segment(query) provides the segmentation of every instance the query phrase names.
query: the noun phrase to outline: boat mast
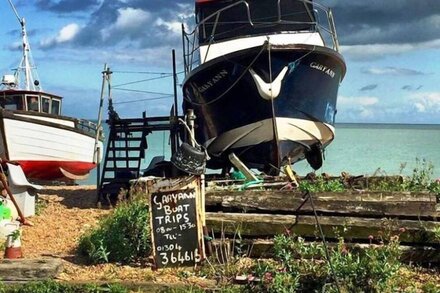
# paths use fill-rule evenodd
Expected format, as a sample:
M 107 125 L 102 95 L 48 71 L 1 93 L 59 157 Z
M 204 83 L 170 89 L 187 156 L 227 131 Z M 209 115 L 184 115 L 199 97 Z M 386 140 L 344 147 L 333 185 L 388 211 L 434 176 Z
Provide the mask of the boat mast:
M 18 89 L 24 89 L 30 91 L 41 91 L 42 87 L 39 81 L 37 72 L 33 60 L 30 46 L 25 25 L 26 24 L 25 19 L 20 17 L 16 9 L 11 0 L 8 1 L 16 16 L 21 26 L 22 36 L 22 59 L 14 75 L 18 85 Z M 22 76 L 22 72 L 24 73 L 24 77 Z

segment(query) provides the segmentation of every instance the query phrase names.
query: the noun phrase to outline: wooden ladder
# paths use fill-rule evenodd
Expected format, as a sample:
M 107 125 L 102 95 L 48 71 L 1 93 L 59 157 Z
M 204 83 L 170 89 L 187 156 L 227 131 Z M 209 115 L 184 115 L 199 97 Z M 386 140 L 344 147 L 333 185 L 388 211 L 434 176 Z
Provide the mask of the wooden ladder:
M 148 126 L 148 122 L 144 111 L 142 119 L 120 119 L 108 121 L 110 127 L 110 132 L 106 150 L 104 160 L 99 189 L 99 196 L 98 201 L 107 200 L 115 197 L 120 193 L 122 189 L 128 190 L 130 180 L 139 177 L 141 162 L 145 155 L 146 150 L 148 146 L 146 138 L 151 131 Z
M 110 132 L 105 153 L 98 195 L 98 202 L 113 200 L 118 196 L 122 189 L 129 190 L 130 184 L 130 180 L 137 178 L 141 175 L 140 172 L 141 162 L 145 157 L 146 151 L 148 147 L 147 140 L 147 136 L 154 131 L 170 131 L 171 137 L 176 137 L 171 142 L 172 154 L 177 146 L 177 139 L 180 128 L 177 120 L 173 121 L 172 117 L 168 116 L 156 117 L 146 117 L 146 113 L 143 112 L 142 118 L 111 118 L 106 122 L 109 124 Z

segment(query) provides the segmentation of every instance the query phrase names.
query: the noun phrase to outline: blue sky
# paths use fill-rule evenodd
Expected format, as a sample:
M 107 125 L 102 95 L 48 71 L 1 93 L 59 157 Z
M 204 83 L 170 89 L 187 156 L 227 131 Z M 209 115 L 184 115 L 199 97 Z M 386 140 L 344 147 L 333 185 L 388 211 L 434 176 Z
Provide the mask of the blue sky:
M 101 85 L 101 72 L 105 62 L 114 70 L 112 81 L 113 85 L 168 76 L 126 72 L 171 72 L 171 49 L 176 48 L 178 60 L 178 71 L 182 70 L 180 23 L 192 22 L 193 0 L 168 1 L 158 0 L 15 0 L 16 7 L 21 16 L 26 18 L 28 31 L 34 58 L 44 90 L 65 96 L 63 114 L 96 119 Z M 440 123 L 440 2 L 436 0 L 417 1 L 413 0 L 324 0 L 320 3 L 333 8 L 342 53 L 347 61 L 348 72 L 339 92 L 337 122 L 404 123 Z M 123 117 L 138 117 L 145 109 L 150 116 L 168 114 L 173 98 L 165 95 L 173 93 L 171 77 L 120 86 L 134 91 L 114 90 L 113 95 L 117 110 Z M 2 0 L 0 12 L 0 74 L 7 73 L 19 64 L 20 56 L 19 46 L 20 42 L 19 25 L 6 0 Z M 134 92 L 138 90 L 156 92 L 160 94 Z M 126 103 L 134 100 L 140 100 L 134 103 Z M 184 75 L 179 75 L 180 82 Z

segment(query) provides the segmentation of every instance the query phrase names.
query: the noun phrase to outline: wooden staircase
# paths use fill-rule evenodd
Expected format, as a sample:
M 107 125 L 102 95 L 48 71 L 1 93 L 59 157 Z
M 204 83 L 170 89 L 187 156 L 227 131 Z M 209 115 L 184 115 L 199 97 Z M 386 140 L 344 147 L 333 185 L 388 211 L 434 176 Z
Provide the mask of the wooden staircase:
M 116 199 L 121 190 L 129 190 L 129 181 L 140 176 L 140 171 L 141 161 L 145 158 L 145 154 L 148 147 L 147 140 L 147 136 L 154 131 L 169 131 L 173 134 L 177 133 L 176 124 L 172 122 L 172 117 L 151 117 L 147 118 L 144 111 L 142 118 L 132 118 L 124 119 L 118 118 L 108 120 L 110 131 L 104 158 L 102 172 L 99 187 L 98 202 L 108 202 Z M 175 149 L 175 145 L 172 145 L 172 149 Z

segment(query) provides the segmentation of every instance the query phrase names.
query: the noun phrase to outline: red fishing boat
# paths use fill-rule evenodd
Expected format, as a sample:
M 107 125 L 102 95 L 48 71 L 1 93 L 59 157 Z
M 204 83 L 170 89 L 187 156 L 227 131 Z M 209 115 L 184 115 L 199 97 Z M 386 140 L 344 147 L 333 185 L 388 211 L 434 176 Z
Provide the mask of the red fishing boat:
M 71 179 L 80 179 L 85 177 L 96 165 L 102 159 L 99 150 L 102 150 L 102 136 L 100 128 L 94 123 L 87 120 L 64 116 L 61 112 L 62 106 L 62 97 L 43 90 L 32 58 L 31 51 L 26 31 L 24 18 L 20 18 L 13 4 L 9 1 L 21 25 L 22 39 L 22 59 L 14 74 L 2 76 L 0 90 L 0 159 L 11 161 L 19 164 L 28 178 L 44 180 Z

